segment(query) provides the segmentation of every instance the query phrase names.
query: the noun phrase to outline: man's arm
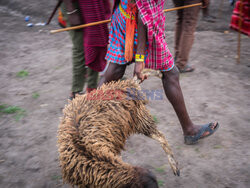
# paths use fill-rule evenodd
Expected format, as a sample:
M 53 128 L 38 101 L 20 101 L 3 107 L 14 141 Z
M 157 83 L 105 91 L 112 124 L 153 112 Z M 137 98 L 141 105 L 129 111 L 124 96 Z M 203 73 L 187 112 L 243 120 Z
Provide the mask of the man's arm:
M 145 56 L 145 52 L 147 36 L 147 28 L 143 23 L 139 14 L 138 12 L 138 39 L 137 50 L 136 54 L 137 54 Z M 144 75 L 141 73 L 144 68 L 144 61 L 137 61 L 135 58 L 135 62 L 134 75 L 135 76 L 142 81 L 145 79 L 146 79 L 146 75 Z
M 73 0 L 63 0 L 64 4 L 65 4 L 68 18 L 69 24 L 72 26 L 74 26 L 82 24 L 80 12 L 74 5 L 72 1 Z

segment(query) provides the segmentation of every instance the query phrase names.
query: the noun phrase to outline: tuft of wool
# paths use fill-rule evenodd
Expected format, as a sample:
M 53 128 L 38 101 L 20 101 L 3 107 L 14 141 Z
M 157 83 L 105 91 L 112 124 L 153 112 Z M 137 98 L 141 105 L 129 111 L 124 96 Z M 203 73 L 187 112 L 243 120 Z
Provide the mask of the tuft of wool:
M 119 188 L 127 185 L 131 185 L 131 182 L 135 182 L 139 177 L 138 168 L 126 163 L 122 161 L 120 154 L 124 147 L 127 138 L 133 134 L 143 134 L 159 141 L 159 132 L 151 115 L 145 106 L 147 102 L 144 97 L 137 95 L 141 89 L 138 84 L 131 80 L 122 80 L 124 81 L 111 82 L 93 91 L 89 94 L 81 95 L 72 100 L 69 104 L 65 106 L 58 130 L 58 147 L 60 164 L 62 171 L 62 175 L 64 182 L 81 187 L 102 188 Z M 172 153 L 169 147 L 168 152 Z M 136 92 L 131 93 L 131 89 Z

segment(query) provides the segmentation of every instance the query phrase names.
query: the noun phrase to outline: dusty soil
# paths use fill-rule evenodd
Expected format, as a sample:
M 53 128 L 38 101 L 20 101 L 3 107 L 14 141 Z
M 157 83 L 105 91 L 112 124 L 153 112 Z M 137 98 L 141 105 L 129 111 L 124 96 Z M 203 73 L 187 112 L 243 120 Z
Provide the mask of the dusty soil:
M 249 127 L 250 117 L 250 38 L 242 34 L 241 55 L 241 63 L 236 65 L 237 38 L 238 34 L 228 28 L 232 8 L 225 1 L 220 16 L 215 23 L 207 23 L 203 21 L 199 21 L 195 42 L 190 57 L 190 63 L 196 66 L 196 72 L 181 75 L 181 83 L 188 110 L 193 121 L 198 124 L 203 124 L 214 120 L 219 121 L 221 126 L 216 134 L 201 141 L 197 146 L 184 146 L 182 131 L 173 109 L 165 97 L 161 100 L 150 100 L 148 107 L 153 115 L 157 117 L 159 129 L 167 136 L 181 168 L 181 177 L 175 177 L 172 173 L 165 154 L 159 145 L 154 141 L 141 135 L 132 136 L 127 142 L 126 149 L 122 154 L 124 161 L 148 168 L 156 174 L 160 187 L 222 187 L 250 187 L 250 131 Z M 55 19 L 49 27 L 36 26 L 32 28 L 26 27 L 24 20 L 25 15 L 31 15 L 33 23 L 45 21 L 55 2 L 42 0 L 37 3 L 30 0 L 21 2 L 17 0 L 8 1 L 2 0 L 0 4 L 0 57 L 1 61 L 0 78 L 0 104 L 19 107 L 19 113 L 13 114 L 0 113 L 0 186 L 5 188 L 26 187 L 70 187 L 62 184 L 56 143 L 57 129 L 64 105 L 66 104 L 71 85 L 71 43 L 67 33 L 50 35 L 48 30 L 58 28 Z M 170 50 L 173 52 L 175 14 L 170 12 L 167 16 L 167 39 Z M 151 78 L 142 85 L 143 89 L 162 90 L 161 80 L 155 78 Z M 218 16 L 219 4 L 212 0 L 211 14 Z M 132 67 L 128 67 L 127 76 L 131 76 Z M 172 2 L 168 1 L 167 7 L 172 7 Z M 23 70 L 23 74 L 17 73 Z M 225 30 L 230 32 L 225 34 Z

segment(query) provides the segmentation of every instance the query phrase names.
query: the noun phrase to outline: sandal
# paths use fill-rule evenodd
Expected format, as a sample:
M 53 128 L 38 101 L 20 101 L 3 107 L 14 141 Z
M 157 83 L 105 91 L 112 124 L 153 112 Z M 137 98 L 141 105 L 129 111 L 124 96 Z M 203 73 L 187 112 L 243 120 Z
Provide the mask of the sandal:
M 179 72 L 182 73 L 192 72 L 196 69 L 195 68 L 189 65 L 187 65 L 183 68 L 179 68 Z
M 73 100 L 77 95 L 81 95 L 85 93 L 82 92 L 81 91 L 77 92 L 71 92 L 71 93 L 68 99 L 71 100 Z
M 190 145 L 192 145 L 198 143 L 199 140 L 207 137 L 212 135 L 219 127 L 219 123 L 218 125 L 217 121 L 213 129 L 210 127 L 213 127 L 214 123 L 211 123 L 203 125 L 200 129 L 196 135 L 190 136 L 184 136 L 184 140 L 185 144 Z M 210 133 L 206 135 L 203 134 L 206 133 Z

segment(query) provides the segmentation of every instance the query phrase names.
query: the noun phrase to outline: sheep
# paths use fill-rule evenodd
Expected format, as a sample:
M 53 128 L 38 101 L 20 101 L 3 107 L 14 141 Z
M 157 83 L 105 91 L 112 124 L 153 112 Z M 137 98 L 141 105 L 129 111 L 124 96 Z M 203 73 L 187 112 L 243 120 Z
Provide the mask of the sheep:
M 170 165 L 175 175 L 179 175 L 179 169 L 167 141 L 162 133 L 158 131 L 153 118 L 145 106 L 147 102 L 146 98 L 139 94 L 141 89 L 138 83 L 133 80 L 124 80 L 106 84 L 89 94 L 79 96 L 74 99 L 65 106 L 58 130 L 58 147 L 60 164 L 62 171 L 62 175 L 64 182 L 84 188 L 142 188 L 146 187 L 150 188 L 154 188 L 158 187 L 156 179 L 152 173 L 145 169 L 128 164 L 122 161 L 120 154 L 124 147 L 126 141 L 129 136 L 133 134 L 143 134 L 159 142 L 167 154 Z M 131 88 L 136 91 L 131 93 Z

